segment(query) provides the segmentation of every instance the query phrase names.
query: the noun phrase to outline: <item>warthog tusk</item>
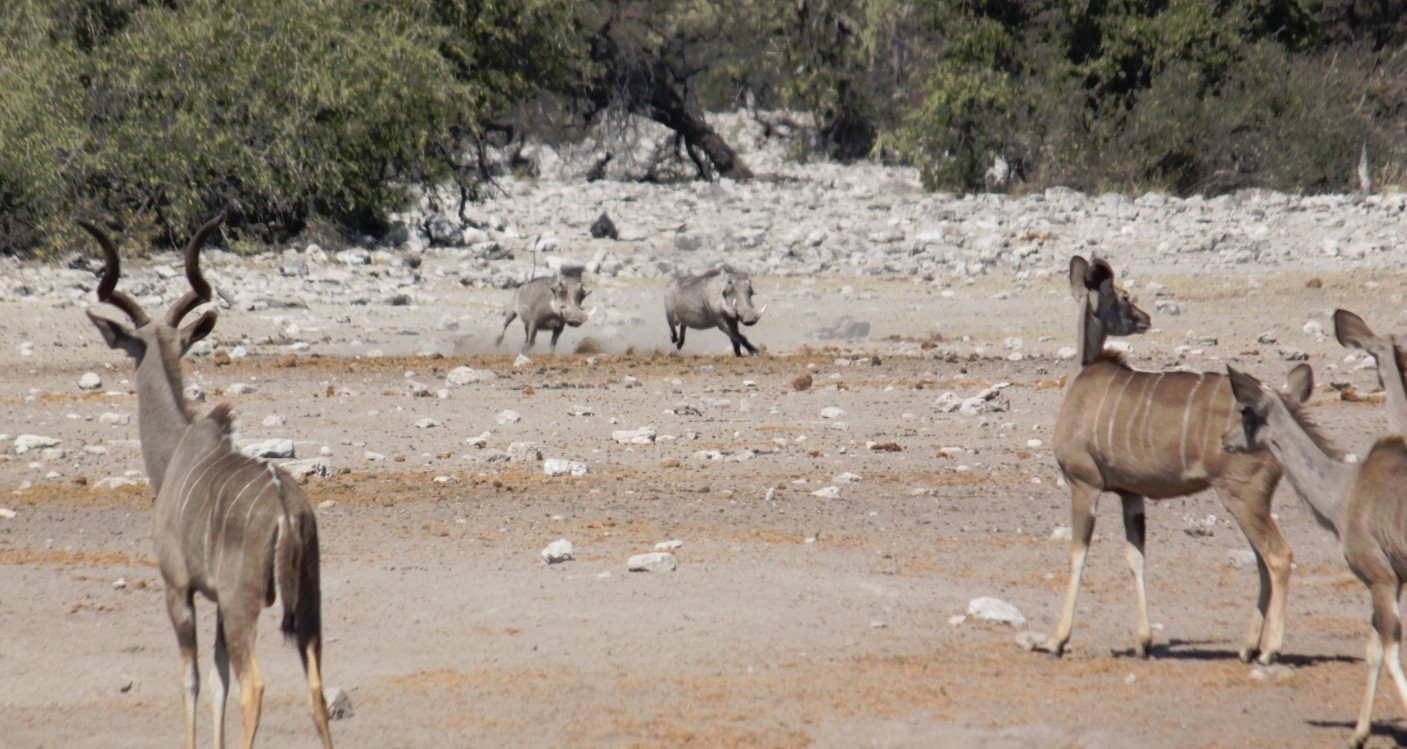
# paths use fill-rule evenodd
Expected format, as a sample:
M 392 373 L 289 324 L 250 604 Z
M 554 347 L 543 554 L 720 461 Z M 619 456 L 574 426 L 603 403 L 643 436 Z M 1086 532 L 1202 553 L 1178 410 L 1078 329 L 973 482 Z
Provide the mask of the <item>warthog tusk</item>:
M 587 313 L 587 318 L 588 320 L 592 318 L 596 312 L 597 307 L 593 306 Z
M 767 305 L 764 305 L 758 312 L 758 319 L 760 319 L 765 313 L 767 309 Z

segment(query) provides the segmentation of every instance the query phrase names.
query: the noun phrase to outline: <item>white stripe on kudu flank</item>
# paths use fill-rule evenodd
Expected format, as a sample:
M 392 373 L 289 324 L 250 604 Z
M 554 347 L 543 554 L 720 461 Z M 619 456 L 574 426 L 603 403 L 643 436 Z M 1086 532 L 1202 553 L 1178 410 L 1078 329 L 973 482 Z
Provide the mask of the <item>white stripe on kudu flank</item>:
M 222 448 L 217 444 L 192 466 L 183 478 L 178 493 L 183 496 L 182 502 L 176 518 L 177 527 L 183 527 L 183 520 L 187 507 L 192 495 L 190 491 L 193 480 L 198 481 L 196 477 L 196 470 L 210 458 L 215 456 L 215 460 L 211 464 L 219 461 L 220 457 L 216 457 Z M 208 471 L 210 466 L 200 470 L 201 477 Z
M 1112 456 L 1113 440 L 1113 434 L 1115 427 L 1118 422 L 1118 409 L 1126 391 L 1134 378 L 1131 373 L 1126 373 L 1124 377 L 1124 383 L 1111 409 L 1108 424 L 1106 443 Z
M 1205 381 L 1205 373 L 1199 373 L 1197 382 L 1190 391 L 1184 410 L 1180 443 L 1180 454 L 1182 467 L 1184 472 L 1188 471 L 1187 452 L 1187 435 L 1197 393 Z
M 222 534 L 227 523 L 230 510 L 238 506 L 245 493 L 256 483 L 252 479 L 246 482 L 244 486 L 234 498 L 229 502 L 221 521 L 220 533 Z M 221 571 L 223 566 L 224 550 L 228 544 L 220 543 L 219 554 L 216 562 L 216 566 L 211 569 L 218 575 Z M 245 524 L 246 528 L 248 523 L 248 518 L 246 515 Z
M 1102 392 L 1100 400 L 1094 415 L 1096 425 L 1102 417 L 1103 408 L 1112 385 L 1115 378 L 1111 377 L 1106 379 L 1105 387 Z M 1094 443 L 1094 447 L 1097 452 L 1100 448 L 1098 439 L 1099 433 L 1097 428 L 1091 430 L 1091 435 Z
M 1158 445 L 1155 437 L 1151 417 L 1156 400 L 1155 396 L 1161 386 L 1165 373 L 1159 372 L 1145 394 L 1143 414 L 1141 420 L 1142 428 L 1142 445 L 1145 450 L 1151 451 Z

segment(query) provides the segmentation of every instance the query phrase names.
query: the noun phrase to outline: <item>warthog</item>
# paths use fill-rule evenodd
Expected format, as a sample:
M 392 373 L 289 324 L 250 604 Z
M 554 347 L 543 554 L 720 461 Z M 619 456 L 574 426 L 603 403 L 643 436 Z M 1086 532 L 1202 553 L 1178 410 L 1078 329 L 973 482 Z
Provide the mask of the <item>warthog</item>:
M 767 308 L 755 309 L 752 303 L 753 288 L 748 274 L 725 265 L 699 275 L 676 277 L 666 289 L 665 309 L 672 343 L 679 349 L 684 345 L 687 328 L 703 329 L 717 327 L 729 336 L 735 355 L 742 356 L 743 346 L 753 355 L 759 352 L 739 330 L 739 323 L 749 326 L 756 324 Z
M 577 327 L 590 319 L 596 310 L 584 311 L 581 304 L 590 291 L 582 285 L 582 266 L 562 267 L 556 276 L 535 278 L 520 285 L 515 291 L 505 318 L 504 326 L 494 345 L 501 345 L 509 325 L 518 317 L 522 317 L 526 338 L 522 351 L 526 352 L 534 346 L 538 329 L 552 330 L 551 348 L 554 352 L 565 326 Z

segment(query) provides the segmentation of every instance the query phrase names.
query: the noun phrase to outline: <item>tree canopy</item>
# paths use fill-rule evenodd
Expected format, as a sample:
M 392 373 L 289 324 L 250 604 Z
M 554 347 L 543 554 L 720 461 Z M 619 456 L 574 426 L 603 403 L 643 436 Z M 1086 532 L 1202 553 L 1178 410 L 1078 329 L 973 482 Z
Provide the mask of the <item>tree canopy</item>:
M 176 241 L 220 207 L 232 208 L 235 232 L 261 242 L 296 235 L 312 221 L 325 221 L 348 233 L 377 233 L 417 186 L 457 180 L 468 197 L 489 177 L 482 144 L 496 133 L 531 139 L 566 124 L 578 133 L 619 111 L 656 120 L 677 133 L 678 154 L 700 179 L 750 178 L 746 157 L 709 127 L 705 111 L 738 108 L 803 112 L 813 125 L 805 157 L 913 163 L 931 190 L 1024 190 L 1063 185 L 1085 190 L 1220 192 L 1254 186 L 1309 193 L 1363 188 L 1355 168 L 1366 153 L 1373 183 L 1402 185 L 1407 162 L 1407 0 L 531 0 L 255 0 L 234 4 L 205 0 L 0 0 L 0 248 L 2 253 L 41 251 L 70 233 L 74 216 L 92 217 L 157 243 Z

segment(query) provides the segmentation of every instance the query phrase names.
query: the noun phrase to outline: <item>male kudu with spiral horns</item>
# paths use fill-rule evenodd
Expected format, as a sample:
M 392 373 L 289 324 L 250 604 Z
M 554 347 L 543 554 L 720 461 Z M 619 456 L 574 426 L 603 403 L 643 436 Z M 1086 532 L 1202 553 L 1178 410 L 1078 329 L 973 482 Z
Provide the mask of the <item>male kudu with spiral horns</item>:
M 203 417 L 193 417 L 183 397 L 180 357 L 215 328 L 216 312 L 208 308 L 182 327 L 183 318 L 211 300 L 211 288 L 199 269 L 199 253 L 206 237 L 226 219 L 223 213 L 197 230 L 185 250 L 185 274 L 191 288 L 171 307 L 164 319 L 151 319 L 134 298 L 116 289 L 120 274 L 119 254 L 107 233 L 92 223 L 79 222 L 101 245 L 107 263 L 97 290 L 98 300 L 123 312 L 131 324 L 89 310 L 87 314 L 111 348 L 124 350 L 136 363 L 140 439 L 147 473 L 156 493 L 152 535 L 165 590 L 166 605 L 178 639 L 183 667 L 185 748 L 195 749 L 195 708 L 199 688 L 194 597 L 197 591 L 217 604 L 213 669 L 211 679 L 215 749 L 224 749 L 223 722 L 231 663 L 240 688 L 242 716 L 241 749 L 251 748 L 259 722 L 264 686 L 254 651 L 259 613 L 279 599 L 283 604 L 282 632 L 297 645 L 308 680 L 312 715 L 324 749 L 332 747 L 320 670 L 322 643 L 318 536 L 313 510 L 297 484 L 274 466 L 241 453 L 233 444 L 233 416 L 227 403 L 218 405 Z

